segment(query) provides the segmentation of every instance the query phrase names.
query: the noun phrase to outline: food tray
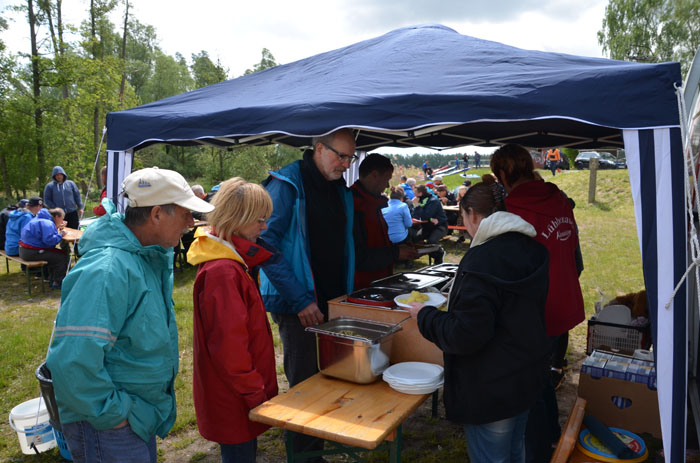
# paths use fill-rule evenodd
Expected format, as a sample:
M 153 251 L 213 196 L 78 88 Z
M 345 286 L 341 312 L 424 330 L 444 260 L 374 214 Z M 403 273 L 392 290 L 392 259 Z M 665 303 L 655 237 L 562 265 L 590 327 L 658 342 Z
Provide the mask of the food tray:
M 400 326 L 366 320 L 340 317 L 316 326 L 307 327 L 306 331 L 316 333 L 318 360 L 318 368 L 322 374 L 356 383 L 365 384 L 375 381 L 389 365 L 393 336 L 397 331 L 402 330 Z

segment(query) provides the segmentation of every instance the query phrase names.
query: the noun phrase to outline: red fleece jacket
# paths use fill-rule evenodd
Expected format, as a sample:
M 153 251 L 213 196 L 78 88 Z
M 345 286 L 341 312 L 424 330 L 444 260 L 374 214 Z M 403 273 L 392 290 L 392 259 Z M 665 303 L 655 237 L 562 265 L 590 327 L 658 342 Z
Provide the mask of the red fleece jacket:
M 547 335 L 551 337 L 566 332 L 585 319 L 584 305 L 574 257 L 578 239 L 573 211 L 568 201 L 555 184 L 540 180 L 518 185 L 507 196 L 505 202 L 507 211 L 518 215 L 535 227 L 537 235 L 534 239 L 544 245 L 550 253 L 549 274 L 549 287 L 545 311 Z

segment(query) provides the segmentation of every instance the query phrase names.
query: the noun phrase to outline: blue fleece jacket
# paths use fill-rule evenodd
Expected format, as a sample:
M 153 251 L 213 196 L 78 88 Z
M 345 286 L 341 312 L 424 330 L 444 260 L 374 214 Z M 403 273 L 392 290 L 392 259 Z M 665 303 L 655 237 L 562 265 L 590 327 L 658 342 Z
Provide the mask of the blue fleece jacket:
M 25 209 L 17 209 L 10 213 L 8 222 L 6 228 L 5 247 L 5 251 L 8 255 L 15 256 L 19 255 L 19 247 L 18 243 L 20 239 L 22 230 L 35 216 L 29 211 Z

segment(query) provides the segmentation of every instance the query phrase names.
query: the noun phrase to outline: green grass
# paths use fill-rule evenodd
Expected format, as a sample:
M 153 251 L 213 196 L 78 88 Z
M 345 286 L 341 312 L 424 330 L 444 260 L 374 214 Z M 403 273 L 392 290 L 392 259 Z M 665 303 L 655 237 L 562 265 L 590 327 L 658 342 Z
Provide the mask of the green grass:
M 541 171 L 546 180 L 552 180 L 576 202 L 575 215 L 579 226 L 585 269 L 580 279 L 587 311 L 592 314 L 594 304 L 603 294 L 608 298 L 643 288 L 640 257 L 627 170 L 598 172 L 597 202 L 587 204 L 588 184 L 588 171 L 569 171 L 552 178 L 549 171 Z M 27 295 L 25 278 L 18 265 L 10 264 L 10 274 L 0 273 L 0 379 L 0 413 L 6 418 L 12 407 L 39 395 L 38 383 L 34 376 L 34 370 L 44 359 L 60 295 L 49 290 L 42 295 L 36 279 L 31 299 Z M 180 360 L 180 373 L 176 381 L 178 417 L 170 437 L 176 450 L 186 449 L 194 440 L 184 436 L 197 428 L 192 398 L 192 287 L 196 271 L 191 268 L 175 274 L 174 301 L 179 330 Z M 466 452 L 461 427 L 440 419 L 432 422 L 426 409 L 418 409 L 404 424 L 403 455 L 405 461 L 465 461 Z M 25 462 L 61 462 L 57 448 L 42 455 L 25 456 L 21 454 L 16 435 L 4 417 L 0 422 L 0 461 Z M 270 461 L 284 461 L 284 445 L 280 429 L 271 429 L 261 437 L 259 447 Z M 458 262 L 467 247 L 455 244 L 452 239 L 442 241 L 448 253 L 447 261 Z M 162 453 L 159 461 L 212 461 L 199 449 L 185 459 L 169 458 L 169 452 Z M 451 189 L 464 180 L 458 176 L 448 176 L 444 180 Z M 278 355 L 282 349 L 273 323 L 275 348 Z M 377 453 L 369 461 L 386 461 L 386 454 Z M 279 359 L 280 389 L 285 390 L 281 364 Z M 584 323 L 575 332 L 585 334 Z M 476 174 L 488 173 L 488 169 L 479 169 Z M 573 349 L 581 349 L 581 345 L 573 345 Z M 89 300 L 84 308 L 89 311 Z M 425 256 L 420 262 L 428 263 Z M 340 461 L 330 456 L 331 461 Z

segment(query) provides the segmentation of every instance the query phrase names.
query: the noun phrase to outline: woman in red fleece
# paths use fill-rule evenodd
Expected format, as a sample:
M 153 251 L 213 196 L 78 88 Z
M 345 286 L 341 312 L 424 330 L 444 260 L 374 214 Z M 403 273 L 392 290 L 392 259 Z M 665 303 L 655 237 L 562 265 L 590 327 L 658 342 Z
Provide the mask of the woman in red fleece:
M 272 334 L 258 286 L 258 268 L 274 255 L 256 243 L 273 209 L 272 201 L 264 188 L 236 177 L 221 184 L 219 191 L 212 201 L 215 208 L 207 217 L 213 231 L 207 232 L 199 229 L 188 253 L 189 264 L 199 265 L 194 287 L 193 394 L 199 432 L 205 438 L 221 444 L 222 462 L 255 462 L 258 435 L 268 429 L 266 425 L 249 421 L 249 410 L 278 394 Z
M 495 151 L 491 158 L 491 169 L 505 189 L 507 194 L 505 201 L 507 211 L 518 215 L 534 226 L 537 233 L 534 239 L 544 245 L 549 253 L 549 287 L 545 310 L 545 322 L 547 334 L 550 338 L 552 354 L 561 336 L 566 336 L 570 330 L 585 319 L 585 314 L 575 255 L 578 244 L 577 228 L 570 202 L 555 184 L 536 179 L 532 159 L 528 151 L 520 145 L 508 144 Z M 543 396 L 531 413 L 526 434 L 526 461 L 549 461 L 551 454 L 551 445 L 559 440 L 558 410 L 554 388 L 547 380 Z

